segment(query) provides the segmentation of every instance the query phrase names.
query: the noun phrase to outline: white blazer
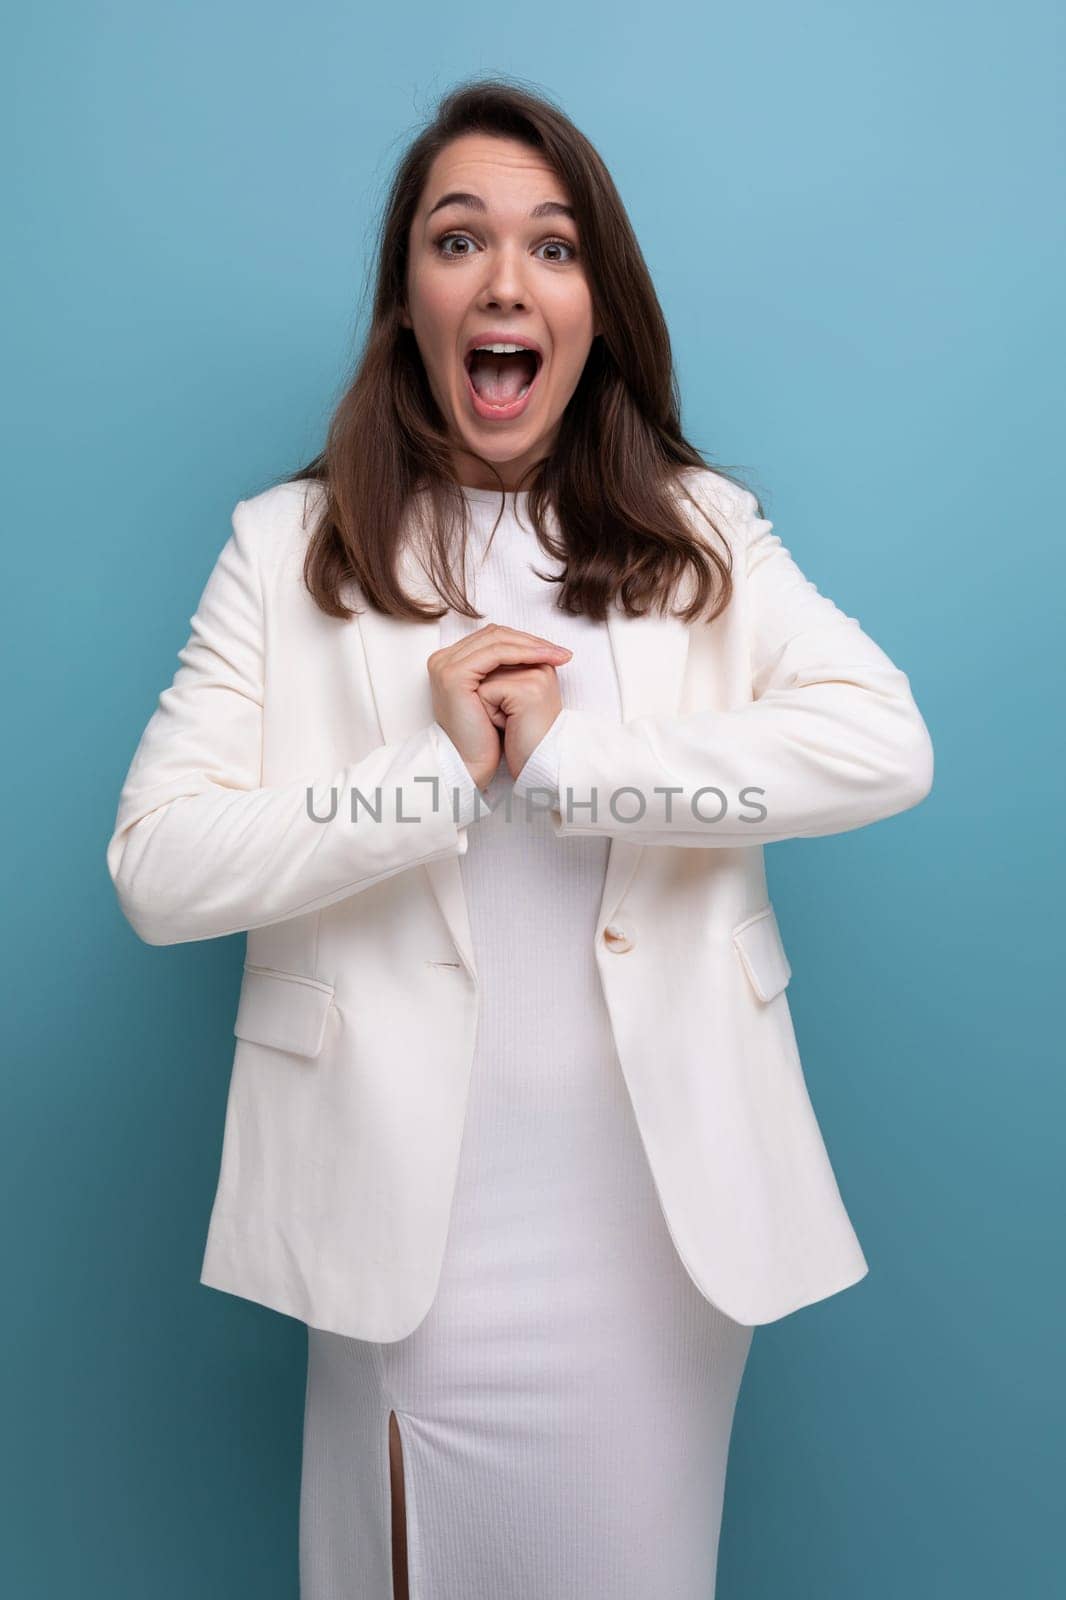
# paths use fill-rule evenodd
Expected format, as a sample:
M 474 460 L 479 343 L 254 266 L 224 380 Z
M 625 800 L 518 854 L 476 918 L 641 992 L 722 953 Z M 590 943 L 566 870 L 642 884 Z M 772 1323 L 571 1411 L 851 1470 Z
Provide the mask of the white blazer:
M 439 623 L 393 620 L 368 607 L 348 623 L 323 615 L 301 584 L 302 560 L 320 489 L 306 479 L 237 503 L 230 534 L 202 594 L 177 672 L 142 735 L 122 790 L 106 860 L 122 911 L 142 940 L 158 946 L 248 932 L 221 1162 L 200 1280 L 338 1334 L 394 1342 L 415 1329 L 433 1303 L 446 1243 L 478 1017 L 479 983 L 458 862 L 469 842 L 438 759 L 426 658 L 439 646 Z M 684 471 L 693 496 L 719 510 L 733 554 L 734 598 L 712 625 L 610 609 L 607 624 L 622 701 L 622 723 L 571 708 L 561 727 L 557 837 L 587 832 L 611 838 L 594 951 L 622 1070 L 669 1231 L 686 1270 L 704 1296 L 741 1324 L 765 1324 L 851 1285 L 869 1270 L 837 1186 L 807 1091 L 786 994 L 791 971 L 767 892 L 762 845 L 854 829 L 918 804 L 932 787 L 933 745 L 902 670 L 802 574 L 750 495 L 710 470 Z M 410 548 L 400 563 L 410 593 L 437 599 Z M 695 532 L 709 537 L 705 522 L 682 500 Z

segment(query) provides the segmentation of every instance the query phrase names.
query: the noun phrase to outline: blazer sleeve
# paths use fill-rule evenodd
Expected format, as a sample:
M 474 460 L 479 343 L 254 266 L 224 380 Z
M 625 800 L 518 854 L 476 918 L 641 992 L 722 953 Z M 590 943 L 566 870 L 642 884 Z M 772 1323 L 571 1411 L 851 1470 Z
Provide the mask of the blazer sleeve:
M 917 805 L 932 789 L 933 744 L 904 674 L 866 633 L 807 580 L 767 520 L 758 516 L 755 495 L 739 488 L 731 516 L 746 569 L 745 609 L 753 700 L 738 709 L 701 711 L 682 717 L 643 715 L 623 724 L 571 707 L 557 720 L 559 807 L 551 813 L 555 835 L 596 834 L 628 838 L 637 844 L 732 848 L 852 830 Z
M 456 796 L 455 812 L 459 826 L 466 826 L 492 812 L 493 807 L 489 805 L 484 792 L 477 787 L 461 754 L 448 733 L 439 722 L 433 722 L 431 729 L 441 769 L 449 786 L 449 791 Z
M 191 635 L 178 657 L 180 667 L 142 734 L 124 782 L 105 859 L 122 911 L 141 940 L 156 946 L 221 937 L 286 920 L 340 901 L 409 868 L 467 851 L 466 827 L 456 821 L 431 724 L 332 773 L 311 772 L 280 786 L 263 786 L 261 779 L 264 680 L 263 531 L 243 500 L 232 513 L 232 528 L 191 619 Z
M 551 726 L 531 753 L 514 781 L 513 793 L 525 798 L 534 790 L 546 798 L 549 804 L 559 806 L 559 739 L 563 723 L 567 714 L 566 708 L 561 708 Z

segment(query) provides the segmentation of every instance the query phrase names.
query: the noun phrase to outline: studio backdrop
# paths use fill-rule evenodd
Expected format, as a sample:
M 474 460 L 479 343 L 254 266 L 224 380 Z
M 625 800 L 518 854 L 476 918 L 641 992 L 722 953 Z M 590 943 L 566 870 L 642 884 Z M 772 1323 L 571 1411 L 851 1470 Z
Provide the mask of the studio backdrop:
M 358 353 L 380 205 L 396 155 L 449 86 L 498 72 L 554 97 L 605 154 L 669 320 L 687 437 L 750 484 L 805 573 L 904 666 L 936 747 L 935 787 L 923 805 L 853 833 L 770 845 L 766 870 L 792 972 L 790 1004 L 812 1099 L 871 1271 L 855 1288 L 757 1330 L 735 1421 L 718 1579 L 719 1600 L 1049 1597 L 1058 1587 L 1062 1417 L 1061 701 L 1062 35 L 1051 4 L 846 6 L 500 7 L 190 4 L 181 9 L 47 0 L 4 24 L 9 120 L 6 275 L 6 762 L 5 1471 L 0 1587 L 20 1600 L 293 1597 L 306 1331 L 301 1322 L 198 1283 L 221 1145 L 244 936 L 152 948 L 122 918 L 103 860 L 122 776 L 180 650 L 235 508 L 311 457 Z

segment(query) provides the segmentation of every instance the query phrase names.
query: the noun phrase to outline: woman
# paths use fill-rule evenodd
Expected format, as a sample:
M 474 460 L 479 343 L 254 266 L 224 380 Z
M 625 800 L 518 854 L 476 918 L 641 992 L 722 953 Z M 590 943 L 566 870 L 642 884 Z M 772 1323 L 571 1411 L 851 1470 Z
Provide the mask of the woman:
M 622 203 L 598 155 L 558 108 L 501 82 L 455 90 L 401 162 L 388 204 L 368 346 L 321 455 L 285 482 L 239 505 L 174 678 L 143 735 L 124 787 L 107 861 L 125 914 L 149 943 L 249 933 L 221 1169 L 201 1280 L 302 1318 L 310 1330 L 300 1535 L 303 1600 L 402 1595 L 702 1599 L 713 1591 L 731 1421 L 754 1326 L 839 1291 L 866 1272 L 808 1100 L 784 992 L 790 971 L 765 886 L 763 844 L 858 827 L 918 803 L 932 784 L 931 742 L 902 671 L 799 572 L 748 489 L 707 465 L 681 433 L 666 328 Z

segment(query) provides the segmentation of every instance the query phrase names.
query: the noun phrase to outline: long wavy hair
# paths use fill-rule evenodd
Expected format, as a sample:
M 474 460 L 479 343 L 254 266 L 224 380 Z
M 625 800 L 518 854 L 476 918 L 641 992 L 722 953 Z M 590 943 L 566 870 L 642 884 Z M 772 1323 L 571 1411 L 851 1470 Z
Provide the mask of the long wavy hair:
M 730 552 L 697 534 L 681 502 L 686 498 L 717 534 L 714 518 L 687 490 L 684 469 L 711 466 L 681 432 L 679 393 L 667 327 L 649 272 L 614 182 L 594 146 L 555 104 L 501 77 L 463 82 L 446 94 L 396 166 L 379 229 L 373 313 L 356 369 L 331 418 L 323 451 L 280 482 L 316 481 L 323 489 L 304 564 L 304 582 L 322 612 L 346 620 L 355 614 L 341 590 L 353 579 L 371 607 L 407 620 L 433 620 L 449 609 L 480 619 L 460 580 L 468 530 L 467 509 L 454 471 L 451 436 L 432 395 L 413 331 L 402 324 L 412 221 L 436 156 L 457 137 L 472 132 L 517 139 L 538 152 L 565 185 L 574 208 L 599 333 L 558 428 L 554 450 L 530 469 L 528 513 L 541 548 L 560 561 L 558 608 L 602 622 L 614 597 L 629 615 L 667 607 L 680 580 L 688 574 L 692 598 L 676 613 L 686 621 L 715 619 L 732 597 Z M 425 569 L 443 603 L 428 610 L 403 591 L 396 564 L 416 496 L 427 510 Z M 716 464 L 713 470 L 739 486 L 740 480 Z

